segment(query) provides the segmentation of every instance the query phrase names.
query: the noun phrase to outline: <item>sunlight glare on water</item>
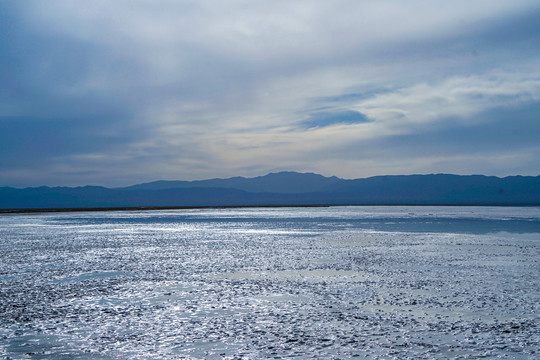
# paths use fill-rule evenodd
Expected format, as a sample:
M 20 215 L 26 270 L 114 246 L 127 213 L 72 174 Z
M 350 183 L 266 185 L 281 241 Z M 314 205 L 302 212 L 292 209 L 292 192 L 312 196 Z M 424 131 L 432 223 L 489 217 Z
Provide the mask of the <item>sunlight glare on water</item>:
M 491 207 L 393 207 L 257 208 L 103 212 L 7 215 L 0 218 L 0 357 L 16 359 L 113 359 L 122 358 L 145 359 L 296 358 L 443 359 L 451 357 L 473 358 L 502 356 L 518 360 L 540 357 L 540 280 L 540 209 Z

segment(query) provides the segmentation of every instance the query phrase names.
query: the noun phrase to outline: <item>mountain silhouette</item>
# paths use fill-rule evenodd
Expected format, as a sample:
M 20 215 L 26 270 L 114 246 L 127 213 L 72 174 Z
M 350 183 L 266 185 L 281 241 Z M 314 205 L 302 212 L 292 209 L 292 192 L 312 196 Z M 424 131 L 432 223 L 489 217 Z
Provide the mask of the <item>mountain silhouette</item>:
M 225 179 L 215 179 L 192 181 L 158 181 L 119 188 L 108 188 L 97 186 L 71 187 L 41 187 L 18 189 L 10 187 L 0 187 L 0 209 L 88 208 L 129 207 L 188 207 L 211 206 L 259 206 L 300 205 L 304 206 L 325 205 L 518 205 L 526 206 L 540 205 L 540 176 L 511 176 L 502 178 L 491 176 L 475 175 L 467 176 L 446 174 L 378 176 L 368 178 L 349 180 L 309 173 L 281 172 L 253 178 L 236 177 Z
M 263 176 L 252 178 L 236 177 L 225 179 L 215 179 L 192 181 L 158 181 L 130 186 L 122 189 L 127 190 L 160 190 L 176 188 L 192 188 L 196 187 L 205 188 L 225 188 L 241 190 L 251 192 L 265 192 L 291 194 L 296 193 L 304 193 L 321 191 L 343 180 L 336 177 L 325 177 L 321 175 L 312 173 L 282 172 L 277 173 L 271 173 Z

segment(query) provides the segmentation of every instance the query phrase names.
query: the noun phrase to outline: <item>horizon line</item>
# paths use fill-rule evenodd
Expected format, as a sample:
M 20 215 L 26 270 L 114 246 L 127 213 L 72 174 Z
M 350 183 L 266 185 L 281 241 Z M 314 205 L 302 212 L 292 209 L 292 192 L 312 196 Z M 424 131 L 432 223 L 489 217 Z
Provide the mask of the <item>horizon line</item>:
M 264 175 L 252 176 L 253 177 L 242 176 L 220 177 L 209 178 L 205 179 L 187 180 L 176 179 L 172 180 L 166 179 L 158 179 L 129 185 L 109 187 L 111 186 L 89 184 L 83 185 L 73 185 L 69 186 L 61 185 L 43 185 L 20 187 L 19 186 L 5 185 L 0 186 L 0 188 L 27 189 L 50 188 L 73 188 L 96 187 L 111 189 L 121 189 L 135 186 L 160 182 L 193 182 L 215 180 L 227 180 L 236 178 L 251 179 L 262 178 L 271 175 L 288 173 L 293 174 L 316 175 L 329 179 L 330 178 L 336 178 L 340 180 L 350 181 L 375 178 L 380 177 L 418 176 L 436 176 L 445 175 L 450 176 L 471 177 L 475 176 L 484 177 L 489 177 L 503 179 L 513 177 L 540 177 L 540 174 L 536 175 L 523 175 L 519 174 L 503 176 L 479 174 L 464 174 L 442 173 L 427 173 L 423 174 L 419 173 L 407 174 L 394 174 L 378 175 L 355 178 L 342 178 L 334 175 L 328 176 L 309 171 L 305 172 L 283 170 L 285 171 L 271 172 Z

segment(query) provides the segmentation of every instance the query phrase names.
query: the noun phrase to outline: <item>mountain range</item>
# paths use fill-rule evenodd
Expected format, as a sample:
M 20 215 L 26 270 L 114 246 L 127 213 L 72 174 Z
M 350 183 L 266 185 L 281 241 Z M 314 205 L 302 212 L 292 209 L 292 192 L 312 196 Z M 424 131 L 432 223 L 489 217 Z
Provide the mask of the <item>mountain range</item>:
M 312 173 L 280 172 L 252 178 L 238 177 L 191 181 L 157 181 L 119 188 L 109 188 L 98 186 L 70 187 L 43 187 L 26 188 L 0 187 L 0 209 L 104 208 L 119 207 L 189 207 L 212 206 L 272 206 L 359 205 L 509 205 L 540 206 L 540 176 L 512 176 L 501 178 L 492 176 L 474 175 L 469 176 L 445 174 L 379 176 L 349 180 L 336 177 L 327 177 Z

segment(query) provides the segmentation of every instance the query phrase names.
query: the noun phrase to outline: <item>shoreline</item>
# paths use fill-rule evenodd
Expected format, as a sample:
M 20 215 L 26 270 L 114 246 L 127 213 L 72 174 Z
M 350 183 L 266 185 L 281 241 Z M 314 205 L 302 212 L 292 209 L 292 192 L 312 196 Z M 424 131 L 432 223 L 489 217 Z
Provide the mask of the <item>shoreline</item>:
M 447 207 L 464 207 L 468 206 L 473 207 L 540 207 L 540 204 L 500 204 L 495 203 L 489 204 L 431 204 L 409 204 L 405 203 L 401 204 L 312 204 L 308 205 L 304 204 L 290 205 L 228 205 L 214 206 L 210 205 L 206 206 L 130 206 L 108 207 L 92 207 L 70 208 L 22 208 L 0 209 L 0 215 L 39 213 L 56 213 L 79 212 L 99 212 L 122 211 L 138 211 L 173 210 L 211 209 L 257 208 L 316 208 L 339 207 L 355 206 L 359 207 L 378 206 L 386 206 L 390 207 L 397 206 L 410 206 L 419 207 L 424 206 Z

